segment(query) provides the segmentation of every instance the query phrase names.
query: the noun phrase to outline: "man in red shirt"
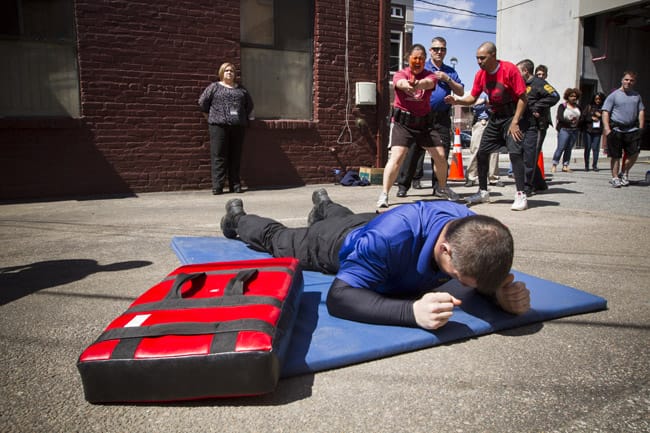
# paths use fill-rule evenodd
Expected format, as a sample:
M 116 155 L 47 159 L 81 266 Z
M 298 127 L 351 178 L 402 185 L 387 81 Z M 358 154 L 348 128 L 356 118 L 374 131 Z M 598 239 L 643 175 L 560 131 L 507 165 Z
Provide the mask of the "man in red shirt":
M 476 74 L 471 92 L 462 98 L 456 99 L 450 95 L 445 100 L 448 104 L 472 105 L 483 91 L 488 95 L 491 106 L 491 114 L 482 138 L 477 155 L 479 186 L 479 192 L 465 199 L 470 204 L 489 202 L 488 181 L 489 158 L 491 153 L 498 151 L 500 147 L 505 146 L 508 150 L 513 169 L 513 173 L 517 190 L 511 210 L 525 210 L 528 206 L 525 191 L 525 171 L 523 157 L 523 137 L 529 122 L 523 117 L 527 104 L 526 85 L 517 67 L 512 63 L 497 59 L 496 46 L 491 42 L 485 42 L 478 48 L 476 58 L 480 69 Z

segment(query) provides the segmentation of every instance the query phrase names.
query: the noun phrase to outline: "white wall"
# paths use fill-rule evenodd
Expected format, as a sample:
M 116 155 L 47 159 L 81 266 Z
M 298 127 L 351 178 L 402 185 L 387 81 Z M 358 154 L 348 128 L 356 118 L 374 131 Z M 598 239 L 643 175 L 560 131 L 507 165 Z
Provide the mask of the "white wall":
M 550 67 L 548 80 L 562 95 L 567 87 L 579 87 L 581 79 L 597 81 L 599 89 L 606 93 L 619 86 L 622 72 L 631 69 L 640 73 L 636 88 L 647 102 L 650 85 L 650 46 L 646 32 L 637 27 L 608 21 L 608 14 L 619 9 L 644 3 L 643 1 L 615 0 L 497 0 L 497 42 L 498 58 L 516 63 L 525 58 L 531 59 L 536 65 L 542 63 Z M 597 15 L 596 46 L 583 48 L 583 31 L 580 17 Z M 554 151 L 557 141 L 555 132 L 549 131 L 544 146 L 545 157 Z M 558 106 L 552 109 L 553 118 Z M 594 57 L 601 59 L 593 62 Z
M 514 63 L 527 58 L 532 60 L 535 65 L 544 64 L 549 68 L 548 82 L 555 87 L 562 98 L 565 88 L 579 87 L 580 67 L 582 63 L 582 32 L 578 12 L 580 0 L 534 0 L 530 2 L 521 2 L 521 0 L 497 0 L 497 53 L 499 58 Z M 544 145 L 543 151 L 546 158 L 551 157 L 557 142 L 555 130 L 549 130 Z M 551 110 L 553 120 L 558 105 Z

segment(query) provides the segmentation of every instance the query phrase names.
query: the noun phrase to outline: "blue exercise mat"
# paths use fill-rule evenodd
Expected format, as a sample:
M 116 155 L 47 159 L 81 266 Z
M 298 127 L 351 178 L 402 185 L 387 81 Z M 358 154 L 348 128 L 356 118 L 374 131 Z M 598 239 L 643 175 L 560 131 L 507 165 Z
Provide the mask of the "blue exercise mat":
M 328 289 L 334 276 L 311 271 L 303 271 L 305 286 L 286 361 L 281 376 L 286 377 L 334 368 L 477 336 L 560 317 L 605 309 L 608 303 L 605 299 L 573 288 L 514 271 L 516 279 L 526 283 L 531 293 L 531 310 L 524 315 L 516 316 L 504 312 L 482 296 L 453 280 L 438 289 L 449 292 L 463 301 L 462 306 L 456 308 L 450 321 L 437 331 L 427 331 L 422 329 L 368 324 L 345 320 L 330 316 L 325 304 Z M 171 245 L 182 264 L 188 264 L 266 258 L 271 255 L 251 250 L 244 242 L 218 237 L 173 237 Z

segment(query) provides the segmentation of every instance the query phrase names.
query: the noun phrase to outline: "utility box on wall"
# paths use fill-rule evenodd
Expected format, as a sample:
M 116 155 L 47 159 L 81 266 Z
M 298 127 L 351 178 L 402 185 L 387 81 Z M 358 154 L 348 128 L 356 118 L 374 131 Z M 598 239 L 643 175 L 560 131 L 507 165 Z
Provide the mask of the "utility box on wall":
M 376 105 L 376 84 L 373 82 L 356 82 L 356 90 L 355 94 L 356 98 L 356 105 Z

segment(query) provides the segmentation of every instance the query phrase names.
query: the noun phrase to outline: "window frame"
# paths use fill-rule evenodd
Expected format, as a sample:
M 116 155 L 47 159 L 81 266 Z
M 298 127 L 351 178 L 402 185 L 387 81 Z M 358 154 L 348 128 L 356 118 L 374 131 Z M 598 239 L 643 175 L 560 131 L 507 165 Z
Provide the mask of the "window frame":
M 243 85 L 250 91 L 256 106 L 255 115 L 256 119 L 267 120 L 311 121 L 314 117 L 314 85 L 313 81 L 314 73 L 314 40 L 315 0 L 311 0 L 306 7 L 306 13 L 309 17 L 309 25 L 304 26 L 307 33 L 304 39 L 298 39 L 282 38 L 287 35 L 282 33 L 284 27 L 280 24 L 287 19 L 285 15 L 280 18 L 276 18 L 289 7 L 289 3 L 283 3 L 277 0 L 271 0 L 273 4 L 272 15 L 272 43 L 264 43 L 247 42 L 243 34 L 240 35 L 241 65 L 239 72 Z M 256 91 L 256 88 L 264 88 L 260 82 L 262 75 L 268 73 L 269 69 L 264 67 L 264 72 L 259 72 L 261 68 L 254 68 L 246 65 L 251 63 L 256 51 L 258 56 L 263 57 L 265 52 L 274 59 L 279 56 L 284 55 L 290 64 L 292 59 L 295 64 L 303 66 L 302 73 L 294 73 L 293 83 L 302 78 L 297 87 L 301 91 L 300 110 L 295 114 L 288 114 L 291 110 L 283 112 L 276 109 L 287 100 L 278 100 L 278 95 L 290 95 L 292 92 L 284 91 L 276 92 L 276 96 L 269 96 L 269 100 L 273 101 L 270 108 L 268 102 L 263 99 L 268 93 Z M 290 86 L 290 83 L 284 83 L 286 77 L 280 78 L 280 74 L 269 77 L 284 86 Z M 291 45 L 298 40 L 297 45 L 304 45 L 304 50 L 298 46 L 288 47 L 282 47 L 282 43 Z M 278 65 L 278 72 L 285 72 L 292 69 Z M 302 54 L 307 55 L 303 61 L 298 60 Z M 242 34 L 245 30 L 243 22 L 242 25 Z M 243 8 L 241 1 L 240 6 L 240 13 Z M 249 70 L 256 71 L 251 74 Z M 245 19 L 242 14 L 241 20 Z
M 28 19 L 37 18 L 32 23 L 39 24 L 38 15 L 28 16 L 26 12 L 28 0 L 5 0 L 5 11 L 10 10 L 13 4 L 14 17 L 6 18 L 8 23 L 17 20 L 12 28 L 13 32 L 0 33 L 0 52 L 10 59 L 0 66 L 0 80 L 11 84 L 10 88 L 0 88 L 4 100 L 0 99 L 0 116 L 6 118 L 70 118 L 77 119 L 81 117 L 81 99 L 76 30 L 73 0 L 61 0 L 51 7 L 62 6 L 66 8 L 60 15 L 61 21 L 52 20 L 52 14 L 35 8 L 32 10 L 41 12 L 40 22 L 42 26 L 35 25 L 30 32 L 26 25 Z M 56 29 L 56 24 L 62 27 Z
M 402 69 L 404 65 L 404 32 L 395 30 L 390 30 L 390 39 L 391 51 L 389 54 L 389 73 L 391 77 L 398 71 Z M 398 43 L 398 57 L 392 55 L 392 47 L 394 43 Z M 398 60 L 398 67 L 394 71 L 392 64 L 395 58 L 399 59 Z M 398 36 L 398 40 L 393 37 Z

